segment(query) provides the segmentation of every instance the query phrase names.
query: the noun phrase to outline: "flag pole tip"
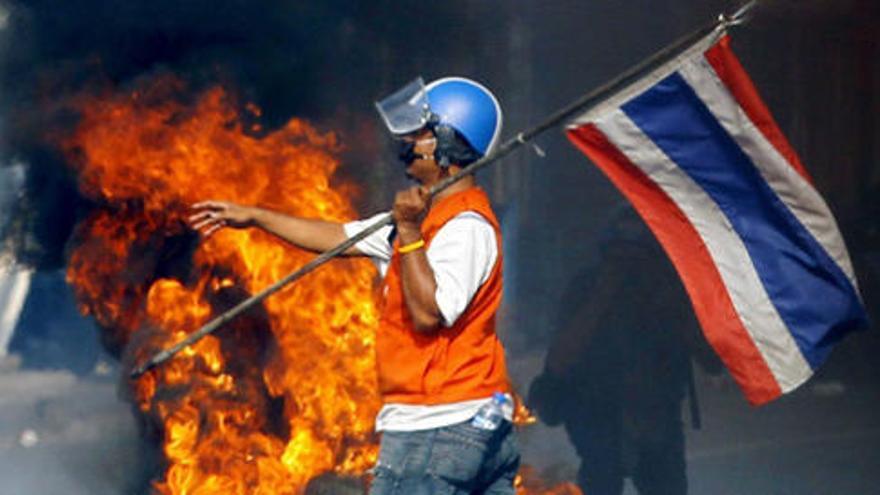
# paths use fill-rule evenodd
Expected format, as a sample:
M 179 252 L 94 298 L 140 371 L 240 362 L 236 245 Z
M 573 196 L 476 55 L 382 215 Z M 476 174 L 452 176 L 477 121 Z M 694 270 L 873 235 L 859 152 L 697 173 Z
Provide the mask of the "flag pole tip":
M 736 26 L 747 22 L 750 18 L 749 14 L 758 3 L 758 0 L 750 0 L 738 8 L 734 13 L 730 14 L 723 13 L 719 15 L 719 21 L 726 26 Z

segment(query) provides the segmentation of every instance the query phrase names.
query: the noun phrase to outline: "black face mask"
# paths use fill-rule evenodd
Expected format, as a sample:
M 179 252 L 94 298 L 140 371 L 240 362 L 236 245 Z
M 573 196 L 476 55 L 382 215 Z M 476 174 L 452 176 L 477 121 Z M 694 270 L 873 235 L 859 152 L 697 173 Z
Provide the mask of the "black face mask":
M 416 142 L 412 141 L 400 141 L 398 145 L 398 158 L 407 168 L 411 165 L 413 161 L 420 158 L 425 159 L 431 158 L 433 155 L 415 152 Z
M 398 142 L 398 158 L 406 167 L 410 166 L 415 159 L 422 158 L 434 158 L 438 165 L 445 167 L 451 164 L 457 164 L 461 166 L 465 166 L 479 159 L 481 155 L 474 150 L 459 133 L 449 126 L 436 124 L 429 126 L 433 133 L 437 143 L 435 151 L 432 156 L 415 152 L 416 141 L 408 140 L 402 140 Z
M 421 154 L 415 153 L 415 142 L 411 141 L 400 141 L 398 144 L 398 157 L 401 162 L 407 167 L 411 165 L 414 160 L 422 156 Z

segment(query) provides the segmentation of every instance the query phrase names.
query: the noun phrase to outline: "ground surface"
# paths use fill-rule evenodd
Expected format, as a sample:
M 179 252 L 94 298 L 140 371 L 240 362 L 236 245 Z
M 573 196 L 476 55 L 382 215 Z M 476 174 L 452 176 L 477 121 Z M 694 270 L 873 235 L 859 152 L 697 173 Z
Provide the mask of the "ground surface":
M 699 380 L 698 385 L 703 424 L 700 430 L 686 429 L 689 486 L 691 494 L 726 495 L 880 495 L 880 388 L 871 384 L 846 386 L 836 381 L 816 381 L 773 403 L 757 408 L 749 406 L 730 382 Z M 577 468 L 577 458 L 561 428 L 550 429 L 539 425 L 523 435 L 525 456 L 528 461 L 550 473 L 573 476 Z M 628 484 L 624 495 L 633 495 L 638 493 Z M 690 421 L 685 411 L 685 424 Z
M 0 371 L 0 484 L 0 495 L 117 495 L 129 493 L 127 485 L 138 474 L 139 450 L 135 422 L 128 406 L 117 399 L 114 376 L 93 376 L 79 378 L 68 372 Z
M 703 421 L 702 430 L 687 430 L 689 477 L 692 494 L 727 495 L 880 495 L 880 393 L 876 385 L 846 386 L 834 380 L 817 380 L 777 402 L 758 409 L 748 406 L 737 390 L 727 382 L 698 381 Z M 77 377 L 67 372 L 7 371 L 0 371 L 0 481 L 0 495 L 135 495 L 130 483 L 142 473 L 137 429 L 129 408 L 117 398 L 115 373 Z M 535 425 L 521 433 L 525 461 L 554 477 L 564 478 L 574 474 L 578 462 L 562 430 Z M 636 493 L 629 485 L 626 494 Z

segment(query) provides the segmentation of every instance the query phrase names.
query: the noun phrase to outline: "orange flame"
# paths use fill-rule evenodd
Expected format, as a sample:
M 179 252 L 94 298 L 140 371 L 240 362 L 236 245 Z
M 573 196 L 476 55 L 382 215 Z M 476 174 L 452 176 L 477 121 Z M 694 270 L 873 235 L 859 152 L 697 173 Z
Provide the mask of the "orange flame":
M 262 206 L 300 216 L 342 221 L 355 217 L 350 201 L 353 187 L 330 183 L 339 163 L 332 153 L 338 148 L 334 135 L 320 133 L 296 118 L 277 130 L 265 133 L 259 126 L 245 127 L 234 104 L 219 87 L 206 91 L 192 105 L 177 101 L 183 85 L 173 79 L 162 79 L 143 92 L 85 98 L 78 107 L 82 120 L 61 146 L 77 174 L 82 193 L 99 205 L 78 227 L 67 274 L 85 313 L 93 315 L 105 330 L 104 339 L 111 349 L 126 349 L 128 361 L 141 362 L 161 348 L 167 348 L 239 300 L 267 286 L 310 260 L 312 256 L 257 230 L 223 230 L 198 243 L 182 222 L 189 204 L 210 198 Z M 132 383 L 132 398 L 141 412 L 156 423 L 162 436 L 165 470 L 152 484 L 156 494 L 282 495 L 302 493 L 309 480 L 326 471 L 359 476 L 375 463 L 378 451 L 372 429 L 379 403 L 373 360 L 374 332 L 378 319 L 373 290 L 374 268 L 365 260 L 342 259 L 331 263 L 263 302 L 262 306 L 195 344 L 153 372 Z M 545 488 L 526 467 L 518 482 L 518 495 L 568 495 L 579 493 L 566 486 Z M 535 421 L 520 401 L 517 408 L 518 425 Z M 245 111 L 258 117 L 261 109 L 248 103 Z
M 517 495 L 583 495 L 581 490 L 574 484 L 569 482 L 565 482 L 551 487 L 540 478 L 534 468 L 528 465 L 524 465 L 515 479 L 514 484 Z
M 174 100 L 182 85 L 165 79 L 148 90 L 83 100 L 79 125 L 62 147 L 77 171 L 81 192 L 101 206 L 79 226 L 67 276 L 85 310 L 106 328 L 110 347 L 132 349 L 130 358 L 142 360 L 156 350 L 171 345 L 247 294 L 259 291 L 313 257 L 256 230 L 225 230 L 198 244 L 189 258 L 186 253 L 193 240 L 181 222 L 188 204 L 212 198 L 259 205 L 302 216 L 342 221 L 354 217 L 349 187 L 331 187 L 330 179 L 340 162 L 331 154 L 338 148 L 333 134 L 320 134 L 301 120 L 292 120 L 278 130 L 258 136 L 244 129 L 234 105 L 220 88 L 208 90 L 191 107 Z M 189 348 L 166 365 L 134 384 L 133 396 L 141 411 L 156 420 L 162 432 L 166 471 L 153 485 L 161 494 L 270 494 L 301 493 L 309 479 L 325 471 L 360 474 L 375 462 L 377 451 L 371 428 L 378 407 L 373 360 L 373 343 L 377 314 L 373 301 L 373 267 L 366 261 L 340 259 L 265 301 L 263 307 Z M 155 275 L 167 270 L 168 256 L 186 259 L 186 267 L 166 276 Z

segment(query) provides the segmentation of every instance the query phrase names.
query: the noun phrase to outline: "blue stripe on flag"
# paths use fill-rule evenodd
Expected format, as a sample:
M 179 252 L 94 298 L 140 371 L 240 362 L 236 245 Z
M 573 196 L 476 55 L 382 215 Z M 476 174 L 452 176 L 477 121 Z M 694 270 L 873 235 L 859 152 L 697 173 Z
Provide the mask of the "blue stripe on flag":
M 865 320 L 865 314 L 855 290 L 846 275 L 775 194 L 743 151 L 724 129 L 681 76 L 672 74 L 623 106 L 622 110 L 651 140 L 716 202 L 742 240 L 770 298 L 809 364 L 815 369 L 824 361 L 834 342 Z

